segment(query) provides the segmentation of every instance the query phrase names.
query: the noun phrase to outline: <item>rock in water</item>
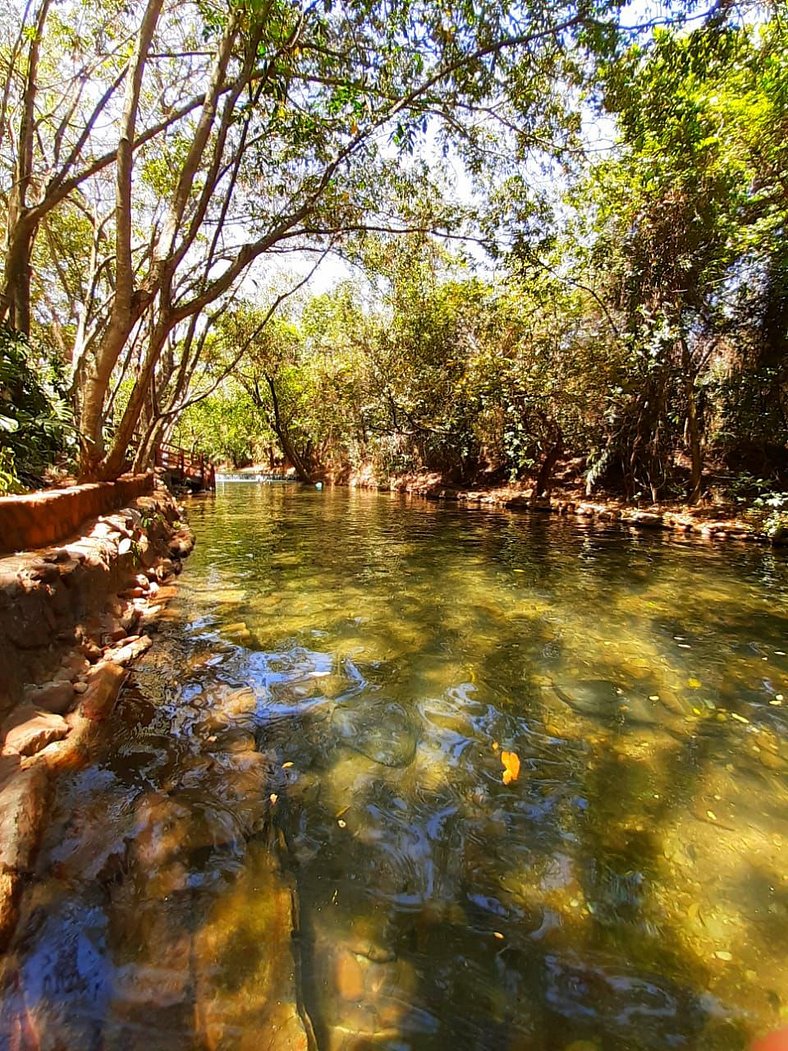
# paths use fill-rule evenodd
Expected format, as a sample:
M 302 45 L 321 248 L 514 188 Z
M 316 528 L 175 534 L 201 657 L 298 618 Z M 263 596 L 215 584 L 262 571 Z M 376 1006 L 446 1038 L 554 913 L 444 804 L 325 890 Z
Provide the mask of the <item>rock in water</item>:
M 554 684 L 555 691 L 560 699 L 581 714 L 604 719 L 612 713 L 617 713 L 619 706 L 623 701 L 623 692 L 610 681 L 604 680 L 589 679 L 572 681 L 563 685 Z
M 660 714 L 646 698 L 633 693 L 626 692 L 608 680 L 587 679 L 574 681 L 563 685 L 554 684 L 553 688 L 560 699 L 581 715 L 597 719 L 608 724 L 617 722 L 650 726 L 660 723 Z
M 399 703 L 389 700 L 360 700 L 354 705 L 338 705 L 332 714 L 331 725 L 342 743 L 380 764 L 390 767 L 406 766 L 413 761 L 418 741 L 418 730 L 415 718 Z

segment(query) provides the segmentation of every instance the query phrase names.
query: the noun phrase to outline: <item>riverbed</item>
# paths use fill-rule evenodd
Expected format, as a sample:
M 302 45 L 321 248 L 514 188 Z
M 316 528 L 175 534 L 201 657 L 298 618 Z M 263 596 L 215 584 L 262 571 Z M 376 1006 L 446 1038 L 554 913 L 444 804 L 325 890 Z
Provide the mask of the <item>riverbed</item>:
M 119 702 L 112 734 L 91 766 L 60 777 L 34 880 L 25 893 L 20 930 L 4 965 L 0 1036 L 9 1046 L 53 1048 L 344 1048 L 620 1051 L 643 1048 L 736 1049 L 788 1020 L 788 565 L 785 553 L 746 546 L 667 542 L 656 536 L 520 513 L 471 511 L 396 495 L 238 482 L 189 504 L 197 543 L 154 649 L 139 663 Z

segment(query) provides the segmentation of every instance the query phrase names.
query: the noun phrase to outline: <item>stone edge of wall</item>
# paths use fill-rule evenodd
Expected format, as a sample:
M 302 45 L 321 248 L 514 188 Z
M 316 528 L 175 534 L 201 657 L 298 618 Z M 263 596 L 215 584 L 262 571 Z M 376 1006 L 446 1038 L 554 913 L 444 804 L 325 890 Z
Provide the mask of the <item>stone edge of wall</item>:
M 118 510 L 136 499 L 153 491 L 154 474 L 123 475 L 114 482 L 96 482 L 16 496 L 0 497 L 0 555 L 41 548 L 76 534 L 87 520 Z

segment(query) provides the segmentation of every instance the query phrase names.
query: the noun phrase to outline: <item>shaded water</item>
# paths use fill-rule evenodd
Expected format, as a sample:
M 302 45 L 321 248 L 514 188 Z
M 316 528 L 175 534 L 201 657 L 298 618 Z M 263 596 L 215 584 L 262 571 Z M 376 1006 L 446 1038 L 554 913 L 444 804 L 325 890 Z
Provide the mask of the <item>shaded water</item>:
M 309 491 L 294 487 L 228 486 L 190 508 L 198 540 L 160 640 L 140 665 L 121 702 L 114 740 L 98 764 L 62 780 L 34 885 L 24 903 L 25 924 L 6 969 L 2 1016 L 6 1038 L 53 1048 L 298 1047 L 308 1038 L 320 1048 L 509 1049 L 515 1051 L 744 1048 L 753 1034 L 788 1023 L 788 568 L 784 556 L 762 549 L 668 544 L 651 535 L 591 530 L 551 518 L 467 511 L 377 494 Z M 518 753 L 519 779 L 504 785 L 501 751 Z

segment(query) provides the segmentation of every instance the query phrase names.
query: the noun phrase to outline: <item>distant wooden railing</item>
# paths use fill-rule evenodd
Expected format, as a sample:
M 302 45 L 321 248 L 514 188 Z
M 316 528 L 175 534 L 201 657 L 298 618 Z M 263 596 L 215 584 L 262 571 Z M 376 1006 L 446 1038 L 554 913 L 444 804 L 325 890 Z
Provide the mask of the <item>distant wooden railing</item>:
M 157 448 L 155 455 L 155 466 L 168 472 L 176 483 L 188 485 L 195 488 L 204 489 L 215 489 L 215 472 L 214 465 L 201 453 L 192 452 L 177 446 L 163 444 Z

